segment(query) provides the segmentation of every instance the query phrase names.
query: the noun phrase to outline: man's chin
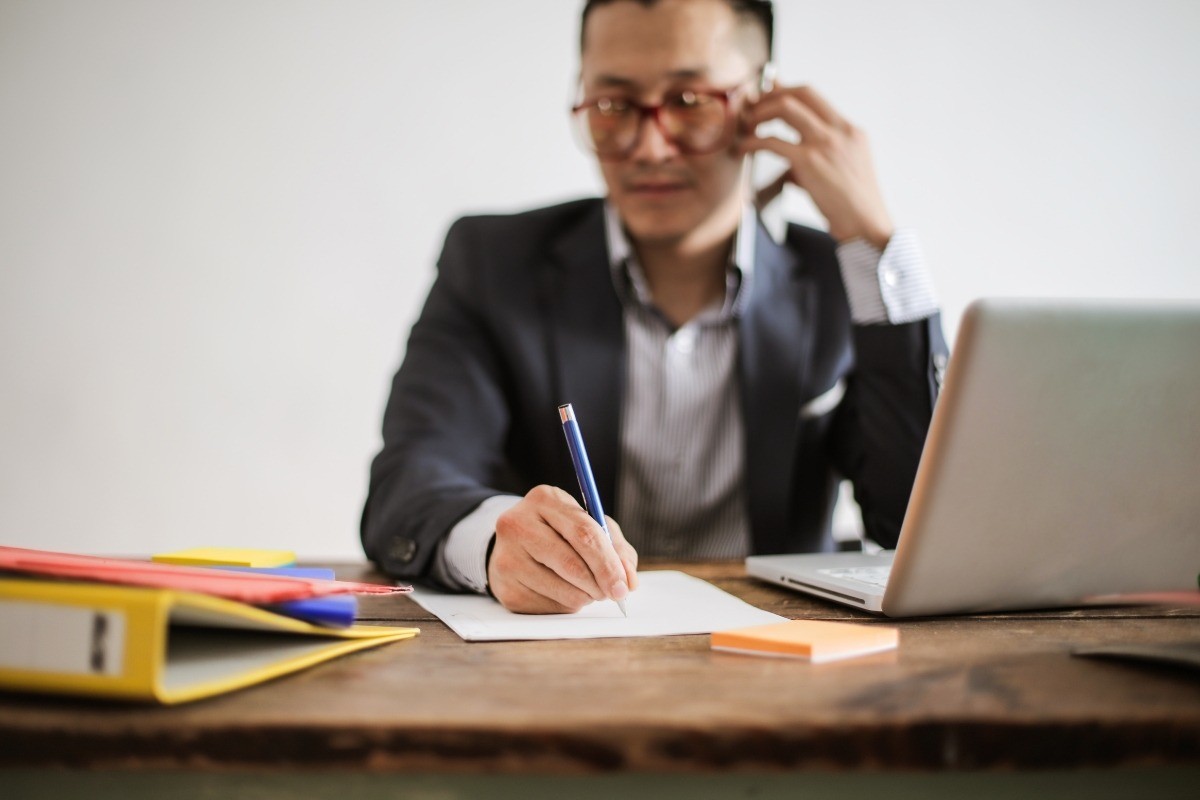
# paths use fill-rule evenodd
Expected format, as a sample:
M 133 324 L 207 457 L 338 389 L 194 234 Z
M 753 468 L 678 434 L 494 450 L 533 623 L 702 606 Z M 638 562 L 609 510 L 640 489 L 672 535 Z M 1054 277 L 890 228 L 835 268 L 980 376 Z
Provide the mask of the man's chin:
M 618 209 L 623 225 L 631 236 L 640 242 L 647 243 L 668 243 L 683 238 L 697 226 L 698 222 L 690 216 L 666 209 L 653 211 Z

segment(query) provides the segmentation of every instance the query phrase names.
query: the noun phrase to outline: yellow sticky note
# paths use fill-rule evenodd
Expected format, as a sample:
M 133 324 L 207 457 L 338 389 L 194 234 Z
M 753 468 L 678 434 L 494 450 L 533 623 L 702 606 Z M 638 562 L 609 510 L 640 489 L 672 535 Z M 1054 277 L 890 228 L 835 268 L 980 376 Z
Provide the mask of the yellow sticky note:
M 899 633 L 898 629 L 871 624 L 867 625 L 806 620 L 784 622 L 711 633 L 711 646 L 715 650 L 754 655 L 801 658 L 817 663 L 892 650 L 898 646 Z
M 199 566 L 279 567 L 289 566 L 295 563 L 295 553 L 290 551 L 241 548 L 213 547 L 202 547 L 152 555 L 152 560 L 156 562 L 180 565 Z

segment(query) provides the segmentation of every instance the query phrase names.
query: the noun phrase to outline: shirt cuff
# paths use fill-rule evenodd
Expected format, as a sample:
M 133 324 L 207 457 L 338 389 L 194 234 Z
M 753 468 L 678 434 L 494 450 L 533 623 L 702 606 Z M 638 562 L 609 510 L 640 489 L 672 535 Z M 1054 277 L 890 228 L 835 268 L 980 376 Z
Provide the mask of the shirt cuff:
M 523 498 L 510 495 L 496 495 L 484 501 L 455 525 L 440 543 L 435 557 L 434 574 L 438 579 L 455 589 L 471 591 L 482 594 L 487 591 L 487 556 L 488 548 L 494 535 L 497 518 Z
M 938 302 L 916 232 L 902 229 L 895 232 L 882 252 L 863 239 L 853 239 L 838 246 L 837 255 L 854 323 L 859 325 L 882 324 L 900 324 L 926 318 L 937 312 Z

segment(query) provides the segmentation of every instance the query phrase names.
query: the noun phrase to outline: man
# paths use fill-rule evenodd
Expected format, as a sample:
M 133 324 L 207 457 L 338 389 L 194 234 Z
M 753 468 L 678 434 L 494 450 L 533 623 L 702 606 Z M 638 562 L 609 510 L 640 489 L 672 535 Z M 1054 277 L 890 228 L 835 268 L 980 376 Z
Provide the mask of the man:
M 366 553 L 390 573 L 405 578 L 432 576 L 453 587 L 492 594 L 512 611 L 565 612 L 636 589 L 638 554 L 697 558 L 831 549 L 830 514 L 841 475 L 853 481 L 868 535 L 887 547 L 896 542 L 934 402 L 945 349 L 933 296 L 911 234 L 894 231 L 877 186 L 865 137 L 810 87 L 763 88 L 771 44 L 771 6 L 759 0 L 589 0 L 582 14 L 580 100 L 572 115 L 598 161 L 608 196 L 515 215 L 461 219 L 449 231 L 435 283 L 413 331 L 384 416 L 384 448 L 374 461 L 362 532 Z M 786 180 L 808 192 L 829 223 L 829 234 L 791 225 L 782 244 L 771 239 L 751 209 L 746 156 L 765 149 L 787 159 Z M 574 404 L 609 519 L 612 542 L 566 489 L 576 484 L 555 407 Z M 776 119 L 796 131 L 798 141 L 756 135 L 757 126 Z

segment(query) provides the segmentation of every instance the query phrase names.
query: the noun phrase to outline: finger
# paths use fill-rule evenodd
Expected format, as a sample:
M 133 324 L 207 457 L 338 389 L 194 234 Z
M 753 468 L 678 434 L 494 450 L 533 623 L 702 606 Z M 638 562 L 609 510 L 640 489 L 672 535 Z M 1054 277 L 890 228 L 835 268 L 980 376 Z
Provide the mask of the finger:
M 572 613 L 579 609 L 565 606 L 553 599 L 531 589 L 519 580 L 513 580 L 507 587 L 503 597 L 497 592 L 497 597 L 507 609 L 516 613 L 533 614 L 551 614 Z
M 760 211 L 769 205 L 776 199 L 790 181 L 790 170 L 784 170 L 781 174 L 768 184 L 765 185 L 757 191 L 755 199 L 755 206 Z
M 525 567 L 514 575 L 515 580 L 527 590 L 547 600 L 562 610 L 555 613 L 574 613 L 596 599 L 568 582 L 551 569 L 531 559 Z
M 740 151 L 744 154 L 766 151 L 771 152 L 785 159 L 791 168 L 784 174 L 791 180 L 802 186 L 803 170 L 808 167 L 814 156 L 813 147 L 787 141 L 778 137 L 746 137 L 738 145 Z
M 810 109 L 827 125 L 833 128 L 844 129 L 850 127 L 851 123 L 836 110 L 821 93 L 811 86 L 804 85 L 789 87 L 778 87 L 763 95 L 758 102 L 771 98 L 782 96 L 789 96 L 797 99 Z
M 555 526 L 543 522 L 546 534 L 529 539 L 525 544 L 528 555 L 540 566 L 552 572 L 565 582 L 595 600 L 607 599 L 608 595 L 602 583 L 598 581 L 587 561 L 563 536 Z
M 511 610 L 532 613 L 563 613 L 577 610 L 594 599 L 567 583 L 538 563 L 516 543 L 500 539 L 499 535 L 488 567 L 489 587 L 498 601 Z
M 789 90 L 810 108 L 824 121 L 831 126 L 840 129 L 846 129 L 852 124 L 839 114 L 827 100 L 817 90 L 810 86 L 806 85 Z
M 577 512 L 586 515 L 570 495 L 554 487 L 544 486 L 532 490 L 523 503 L 513 507 L 524 509 L 522 514 L 514 514 L 511 510 L 497 520 L 497 537 L 516 543 L 519 549 L 533 560 L 555 572 L 558 576 L 594 600 L 602 600 L 608 596 L 595 579 L 589 566 L 546 517 L 554 517 L 556 512 L 565 513 Z M 511 564 L 512 569 L 524 569 L 524 564 Z
M 778 93 L 766 96 L 755 104 L 748 112 L 748 121 L 752 127 L 777 119 L 784 121 L 798 132 L 802 140 L 817 141 L 827 140 L 831 135 L 831 126 L 801 99 L 789 93 Z
M 623 599 L 628 592 L 624 568 L 607 533 L 577 503 L 574 509 L 556 505 L 544 508 L 544 518 L 583 559 L 594 579 L 606 596 L 615 600 Z
M 631 591 L 637 589 L 639 582 L 637 572 L 638 556 L 636 550 L 628 543 L 618 523 L 610 517 L 606 517 L 609 530 L 611 534 L 614 547 L 625 569 L 627 585 Z

